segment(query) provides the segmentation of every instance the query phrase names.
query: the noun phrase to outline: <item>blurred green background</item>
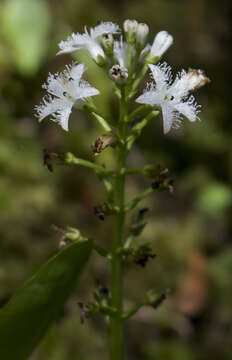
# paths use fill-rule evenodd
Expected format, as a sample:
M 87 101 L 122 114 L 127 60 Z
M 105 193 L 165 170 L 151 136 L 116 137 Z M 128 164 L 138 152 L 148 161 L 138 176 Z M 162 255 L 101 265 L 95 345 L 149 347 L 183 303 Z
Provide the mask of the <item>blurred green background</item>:
M 232 6 L 229 1 L 203 0 L 120 0 L 116 2 L 95 0 L 1 0 L 0 5 L 0 263 L 0 305 L 4 304 L 19 286 L 46 260 L 57 250 L 61 236 L 52 229 L 52 223 L 64 229 L 68 225 L 80 228 L 86 236 L 94 235 L 101 244 L 110 249 L 112 222 L 111 217 L 102 222 L 93 215 L 93 206 L 102 201 L 103 186 L 90 171 L 84 168 L 70 168 L 57 165 L 52 174 L 43 166 L 42 151 L 45 147 L 52 151 L 71 151 L 84 158 L 91 159 L 90 144 L 102 133 L 100 127 L 91 119 L 80 112 L 74 112 L 70 122 L 70 132 L 66 133 L 57 125 L 48 121 L 38 124 L 32 107 L 40 102 L 44 93 L 40 87 L 49 73 L 62 70 L 65 64 L 71 62 L 71 55 L 56 57 L 57 43 L 73 31 L 82 31 L 84 25 L 93 26 L 100 20 L 119 22 L 120 26 L 125 18 L 133 18 L 150 25 L 150 42 L 158 31 L 166 30 L 174 36 L 175 42 L 163 58 L 173 66 L 175 71 L 190 67 L 204 69 L 213 82 L 196 94 L 197 99 L 202 105 L 201 122 L 187 124 L 164 137 L 161 118 L 156 119 L 144 132 L 128 159 L 128 165 L 138 167 L 150 162 L 168 167 L 175 180 L 175 191 L 172 196 L 166 193 L 155 194 L 141 205 L 149 207 L 148 222 L 141 240 L 151 241 L 157 257 L 142 269 L 130 263 L 125 278 L 126 306 L 141 298 L 143 293 L 152 287 L 158 290 L 168 288 L 172 290 L 168 300 L 156 311 L 146 307 L 130 320 L 126 329 L 128 359 L 161 360 L 231 360 L 232 332 L 232 247 L 231 242 L 232 178 L 231 65 L 231 22 Z M 90 300 L 98 279 L 103 284 L 107 285 L 109 278 L 108 264 L 95 254 L 80 283 L 79 290 L 68 303 L 58 321 L 32 356 L 30 360 L 63 360 L 76 359 L 95 360 L 108 358 L 107 335 L 102 318 L 98 316 L 80 325 L 77 302 Z M 100 70 L 83 54 L 79 54 L 79 59 L 88 65 L 88 79 L 92 85 L 102 90 L 102 95 L 97 98 L 99 106 L 116 114 L 116 102 L 111 96 L 111 84 Z M 139 176 L 128 179 L 127 188 L 128 198 L 141 191 L 150 184 Z M 113 161 L 114 151 L 108 148 L 96 161 L 107 164 Z

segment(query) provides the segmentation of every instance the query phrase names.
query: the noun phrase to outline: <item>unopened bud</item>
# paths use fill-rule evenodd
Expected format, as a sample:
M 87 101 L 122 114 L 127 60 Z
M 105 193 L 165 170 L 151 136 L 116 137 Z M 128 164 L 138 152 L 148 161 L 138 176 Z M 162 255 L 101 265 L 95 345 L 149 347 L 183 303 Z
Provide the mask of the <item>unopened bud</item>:
M 101 43 L 104 50 L 107 55 L 111 55 L 113 52 L 114 39 L 112 34 L 106 34 L 102 35 L 101 39 Z
M 138 44 L 142 46 L 143 45 L 144 45 L 147 39 L 147 37 L 149 33 L 149 28 L 147 24 L 143 23 L 139 23 L 137 27 L 136 36 L 136 40 Z
M 146 63 L 156 64 L 162 56 L 168 49 L 172 44 L 173 42 L 173 37 L 166 31 L 160 31 L 156 36 L 151 47 L 151 49 L 146 61 L 148 62 Z
M 80 240 L 81 238 L 81 234 L 79 230 L 75 228 L 69 227 L 67 227 L 66 238 L 67 240 L 71 241 L 71 242 Z
M 136 38 L 136 34 L 138 25 L 138 22 L 135 20 L 130 20 L 128 19 L 124 21 L 123 27 L 126 35 L 126 40 L 127 38 L 128 43 L 132 43 L 135 42 Z
M 161 305 L 166 298 L 167 297 L 166 293 L 157 294 L 152 288 L 151 290 L 147 291 L 146 296 L 147 303 L 153 307 L 155 309 Z
M 128 70 L 125 68 L 117 64 L 114 64 L 110 70 L 109 69 L 109 74 L 110 76 L 116 83 L 121 84 L 125 83 L 127 81 L 128 75 Z

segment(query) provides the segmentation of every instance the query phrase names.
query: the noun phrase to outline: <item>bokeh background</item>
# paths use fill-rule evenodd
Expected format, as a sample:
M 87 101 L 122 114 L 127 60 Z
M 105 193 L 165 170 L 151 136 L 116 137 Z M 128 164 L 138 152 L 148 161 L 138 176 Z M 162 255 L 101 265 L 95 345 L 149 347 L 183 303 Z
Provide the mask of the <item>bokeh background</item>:
M 59 71 L 72 60 L 70 55 L 56 57 L 57 43 L 73 31 L 83 31 L 83 25 L 94 26 L 100 20 L 121 22 L 128 17 L 150 25 L 150 42 L 158 31 L 165 29 L 175 37 L 175 43 L 163 57 L 177 71 L 189 67 L 205 69 L 212 82 L 198 92 L 197 99 L 202 105 L 201 122 L 189 123 L 165 136 L 162 132 L 162 122 L 160 117 L 147 127 L 128 159 L 129 166 L 142 166 L 148 162 L 168 167 L 175 180 L 175 191 L 173 195 L 164 192 L 155 194 L 141 205 L 150 207 L 146 219 L 148 223 L 139 241 L 150 241 L 157 256 L 143 269 L 129 262 L 125 280 L 126 306 L 137 300 L 141 300 L 142 294 L 150 288 L 160 291 L 169 288 L 171 292 L 166 302 L 157 311 L 146 307 L 130 320 L 126 329 L 128 359 L 203 360 L 231 360 L 232 332 L 232 257 L 231 234 L 232 199 L 232 133 L 231 110 L 231 21 L 232 7 L 229 1 L 205 0 L 120 0 L 116 2 L 96 0 L 1 0 L 0 5 L 0 282 L 0 305 L 4 304 L 20 285 L 46 260 L 57 251 L 61 235 L 53 230 L 52 224 L 64 228 L 68 225 L 80 228 L 85 236 L 94 236 L 105 248 L 110 248 L 112 224 L 110 216 L 103 223 L 93 215 L 93 206 L 104 200 L 102 185 L 89 170 L 82 168 L 70 168 L 57 164 L 52 174 L 43 166 L 42 155 L 43 147 L 53 151 L 71 151 L 84 158 L 91 159 L 90 144 L 103 132 L 94 120 L 79 111 L 73 113 L 68 134 L 55 124 L 48 121 L 38 124 L 32 108 L 40 102 L 44 94 L 41 87 L 49 72 Z M 68 303 L 54 327 L 49 331 L 41 345 L 32 356 L 30 360 L 108 359 L 107 336 L 102 317 L 97 316 L 80 325 L 78 302 L 90 300 L 98 280 L 107 287 L 109 278 L 108 263 L 94 254 L 78 289 Z M 88 65 L 88 81 L 103 91 L 97 100 L 100 107 L 116 115 L 116 102 L 111 96 L 111 83 L 87 56 L 79 53 L 79 59 Z M 127 196 L 133 196 L 150 184 L 139 176 L 128 178 Z M 108 149 L 96 161 L 111 165 L 114 158 L 114 149 Z

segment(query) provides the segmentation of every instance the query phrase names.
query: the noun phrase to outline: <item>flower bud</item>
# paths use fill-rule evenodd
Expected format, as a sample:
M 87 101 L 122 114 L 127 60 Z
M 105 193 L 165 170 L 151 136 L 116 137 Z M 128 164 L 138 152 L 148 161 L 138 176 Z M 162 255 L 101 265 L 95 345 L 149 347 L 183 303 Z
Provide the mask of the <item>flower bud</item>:
M 67 227 L 66 237 L 65 238 L 70 241 L 73 242 L 77 241 L 81 239 L 81 234 L 79 230 L 75 228 L 69 227 Z
M 101 44 L 103 48 L 103 49 L 107 55 L 112 55 L 113 51 L 114 39 L 112 34 L 104 34 L 103 36 L 102 34 L 101 40 Z
M 138 25 L 138 22 L 135 20 L 130 20 L 128 19 L 124 21 L 123 27 L 126 34 L 126 38 L 129 44 L 135 42 L 136 38 L 136 34 Z
M 136 36 L 136 40 L 139 45 L 144 45 L 147 39 L 147 37 L 149 33 L 149 28 L 147 24 L 143 23 L 139 23 L 137 27 Z
M 146 63 L 156 64 L 164 53 L 165 53 L 172 44 L 173 42 L 173 37 L 166 31 L 160 31 L 156 36 L 154 39 L 150 52 L 146 60 L 148 62 Z
M 161 305 L 164 300 L 165 300 L 167 296 L 166 293 L 157 294 L 153 289 L 149 290 L 148 290 L 146 294 L 146 300 L 148 304 L 152 306 L 152 307 L 156 309 L 159 305 Z
M 125 68 L 117 64 L 114 64 L 110 70 L 109 69 L 109 74 L 110 76 L 116 83 L 121 84 L 125 83 L 127 81 L 128 75 L 128 70 Z

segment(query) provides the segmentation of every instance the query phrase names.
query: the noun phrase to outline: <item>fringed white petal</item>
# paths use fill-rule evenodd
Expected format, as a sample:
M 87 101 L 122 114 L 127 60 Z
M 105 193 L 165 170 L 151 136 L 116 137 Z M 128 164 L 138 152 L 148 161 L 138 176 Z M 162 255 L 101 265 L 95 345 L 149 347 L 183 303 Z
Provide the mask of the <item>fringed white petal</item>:
M 160 105 L 162 101 L 161 102 L 161 97 L 159 92 L 151 89 L 152 90 L 146 91 L 135 100 L 137 103 L 151 105 L 151 106 Z
M 194 83 L 190 77 L 188 76 L 186 71 L 184 70 L 183 70 L 179 73 L 178 73 L 175 80 L 171 86 L 169 90 L 174 96 L 175 94 L 175 98 L 180 100 L 188 95 L 191 90 L 193 90 L 194 86 L 193 87 Z
M 195 120 L 199 119 L 197 115 L 200 111 L 200 107 L 196 102 L 194 96 L 192 95 L 187 100 L 183 102 L 183 101 L 176 104 L 174 106 L 175 109 L 182 114 L 192 122 L 197 121 Z
M 85 70 L 85 68 L 84 64 L 78 64 L 74 62 L 72 65 L 66 65 L 66 68 L 65 73 L 67 77 L 67 79 L 71 80 L 73 79 L 78 84 Z
M 80 84 L 79 88 L 75 88 L 76 90 L 76 98 L 84 99 L 89 97 L 98 95 L 100 93 L 98 89 L 95 88 L 90 86 L 86 81 L 82 81 Z
M 86 34 L 72 33 L 72 35 L 68 37 L 66 41 L 61 41 L 58 45 L 60 49 L 61 50 L 57 53 L 59 54 L 70 53 L 79 50 L 86 49 L 89 44 L 92 40 L 88 34 Z
M 62 49 L 58 52 L 58 56 L 60 54 L 69 53 L 80 50 L 86 50 L 90 53 L 91 57 L 97 60 L 97 57 L 100 56 L 104 58 L 104 52 L 97 40 L 91 37 L 88 33 L 80 34 L 79 33 L 75 34 L 74 33 L 65 41 L 61 41 L 59 44 L 59 48 Z
M 49 74 L 47 81 L 47 83 L 45 83 L 41 86 L 45 89 L 46 89 L 49 94 L 59 97 L 61 97 L 63 96 L 64 88 L 64 83 L 65 79 L 61 74 L 57 73 L 55 74 Z
M 163 124 L 164 134 L 167 134 L 171 129 L 172 128 L 176 128 L 180 126 L 181 122 L 181 118 L 178 114 L 173 107 L 169 106 L 168 102 L 161 104 L 163 119 Z
M 149 67 L 151 71 L 153 79 L 155 80 L 157 92 L 165 89 L 170 84 L 172 80 L 172 75 L 171 68 L 165 61 L 164 63 L 156 65 L 149 64 Z
M 48 95 L 47 97 L 44 97 L 41 104 L 37 106 L 35 106 L 36 114 L 37 118 L 38 116 L 39 121 L 41 121 L 46 117 L 49 115 L 50 115 L 67 106 L 67 102 L 64 103 L 64 101 L 58 98 L 53 98 L 53 97 Z
M 105 34 L 111 34 L 120 33 L 120 27 L 116 24 L 112 22 L 102 22 L 102 23 L 93 28 L 90 29 L 90 34 L 91 38 L 96 39 L 101 36 Z
M 127 55 L 128 45 L 125 41 L 124 43 L 122 38 L 121 36 L 120 41 L 114 41 L 114 56 L 117 61 L 121 67 L 126 68 L 127 59 Z
M 59 110 L 55 113 L 53 114 L 52 119 L 52 120 L 56 122 L 66 131 L 68 131 L 68 127 L 69 117 L 71 113 L 72 107 L 73 106 L 69 106 Z

